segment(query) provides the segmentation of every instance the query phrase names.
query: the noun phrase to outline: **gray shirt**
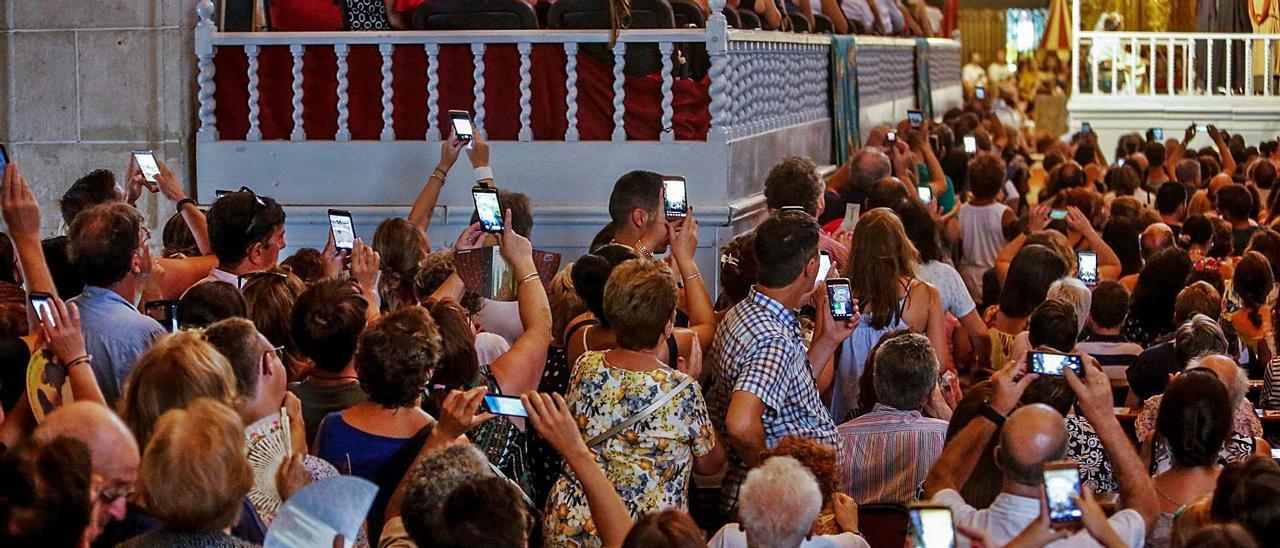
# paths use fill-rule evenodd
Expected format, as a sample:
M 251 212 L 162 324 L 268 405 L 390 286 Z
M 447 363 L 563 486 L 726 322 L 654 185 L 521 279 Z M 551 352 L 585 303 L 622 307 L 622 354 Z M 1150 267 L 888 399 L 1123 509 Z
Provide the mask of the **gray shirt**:
M 80 295 L 70 300 L 79 309 L 87 353 L 92 357 L 92 365 L 97 381 L 108 404 L 114 407 L 121 394 L 125 379 L 132 370 L 137 359 L 157 340 L 165 334 L 163 327 L 155 320 L 139 312 L 135 305 L 110 289 L 87 285 Z

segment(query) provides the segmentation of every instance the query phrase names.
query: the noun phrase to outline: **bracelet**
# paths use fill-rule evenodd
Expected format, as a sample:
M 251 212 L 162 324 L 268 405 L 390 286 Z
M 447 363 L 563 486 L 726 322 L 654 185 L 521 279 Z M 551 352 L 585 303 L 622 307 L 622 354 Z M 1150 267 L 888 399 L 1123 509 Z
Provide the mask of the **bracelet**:
M 488 180 L 493 180 L 494 178 L 492 168 L 489 166 L 482 166 L 474 168 L 474 173 L 477 181 Z
M 64 367 L 68 372 L 75 366 L 81 363 L 91 363 L 92 357 L 87 354 L 81 356 L 67 362 Z
M 446 179 L 444 176 L 440 175 L 438 171 L 432 174 L 428 179 L 428 183 L 429 182 L 434 179 L 438 179 L 442 185 L 445 183 Z
M 433 169 L 433 174 L 438 174 L 443 180 L 447 175 L 447 171 L 442 169 L 438 167 L 437 167 Z
M 694 274 L 683 277 L 683 281 L 685 282 L 702 277 L 702 273 L 700 272 L 695 272 Z
M 198 208 L 199 207 L 197 201 L 191 198 L 183 198 L 176 203 L 176 210 L 180 212 L 187 203 L 189 203 L 194 206 Z
M 535 271 L 530 273 L 524 277 L 517 282 L 517 286 L 524 284 L 524 283 L 538 278 L 539 274 Z

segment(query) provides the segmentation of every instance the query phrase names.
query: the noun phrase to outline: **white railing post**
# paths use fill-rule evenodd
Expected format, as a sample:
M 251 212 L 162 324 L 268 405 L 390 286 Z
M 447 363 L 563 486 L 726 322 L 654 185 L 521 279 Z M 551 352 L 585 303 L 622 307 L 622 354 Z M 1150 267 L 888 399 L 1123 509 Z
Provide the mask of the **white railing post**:
M 612 49 L 613 57 L 613 66 L 612 70 L 613 76 L 613 118 L 614 128 L 612 134 L 612 140 L 616 142 L 626 140 L 624 116 L 625 112 L 624 102 L 625 98 L 625 76 L 624 71 L 626 46 L 625 42 L 617 41 Z
M 482 42 L 471 44 L 474 65 L 473 72 L 474 85 L 473 89 L 474 101 L 474 130 L 482 137 L 487 137 L 485 126 L 485 67 L 484 56 L 486 49 L 486 44 Z
M 196 8 L 198 19 L 194 32 L 194 44 L 198 62 L 198 76 L 197 81 L 199 89 L 197 94 L 199 127 L 196 138 L 201 141 L 216 141 L 218 137 L 215 112 L 216 108 L 214 75 L 215 67 L 213 60 L 215 49 L 211 35 L 218 29 L 212 20 L 214 9 L 213 0 L 199 0 Z
M 1185 44 L 1184 61 L 1184 88 L 1185 94 L 1190 95 L 1194 94 L 1194 87 L 1196 83 L 1195 74 L 1196 76 L 1195 59 L 1195 38 L 1189 38 Z
M 1226 38 L 1224 51 L 1225 55 L 1225 70 L 1224 74 L 1225 94 L 1229 96 L 1234 94 L 1234 76 L 1233 63 L 1234 59 L 1233 42 L 1232 38 Z
M 378 45 L 381 58 L 381 99 L 383 127 L 380 136 L 381 141 L 391 141 L 395 139 L 393 115 L 393 57 L 394 45 L 389 43 L 383 43 Z
M 439 43 L 426 43 L 425 48 L 427 57 L 428 99 L 428 115 L 426 140 L 435 141 L 443 139 L 438 122 L 439 118 L 438 95 L 438 61 Z
M 566 58 L 566 72 L 567 76 L 566 83 L 566 114 L 567 128 L 564 140 L 572 142 L 579 140 L 578 121 L 578 104 L 577 100 L 578 92 L 577 79 L 578 81 L 577 64 L 578 42 L 565 42 L 564 47 Z
M 258 74 L 259 64 L 258 58 L 260 49 L 256 44 L 245 45 L 245 51 L 248 61 L 248 114 L 249 128 L 246 139 L 250 141 L 256 141 L 261 139 L 261 133 L 259 125 L 260 110 L 259 103 L 259 78 Z
M 1079 18 L 1080 14 L 1080 0 L 1072 0 L 1071 25 L 1070 32 L 1071 62 L 1072 86 L 1071 93 L 1081 93 L 1082 89 L 1081 87 L 1080 60 L 1081 55 L 1079 35 L 1078 31 L 1080 27 L 1081 23 Z M 1096 70 L 1093 77 L 1096 81 Z
M 1213 54 L 1214 40 L 1210 38 L 1205 41 L 1207 45 L 1206 50 L 1206 86 L 1208 95 L 1212 96 L 1214 93 L 1214 87 Z
M 1170 37 L 1168 41 L 1166 49 L 1167 53 L 1167 68 L 1166 93 L 1171 96 L 1176 94 L 1175 71 L 1175 56 L 1176 50 L 1174 38 Z
M 730 102 L 727 92 L 728 56 L 728 28 L 727 21 L 722 12 L 725 4 L 725 0 L 710 0 L 709 6 L 712 13 L 706 29 L 706 47 L 710 61 L 709 75 L 711 79 L 709 91 L 710 103 L 711 127 L 707 141 L 723 143 L 729 139 L 729 127 L 726 112 Z
M 1135 36 L 1130 39 L 1130 55 L 1126 60 L 1127 65 L 1125 72 L 1128 76 L 1127 94 L 1134 95 L 1137 93 L 1137 82 L 1139 76 L 1135 59 L 1140 59 L 1141 47 Z
M 662 59 L 663 80 L 661 88 L 661 103 L 662 111 L 660 141 L 665 142 L 674 141 L 675 132 L 672 126 L 673 116 L 673 95 L 672 91 L 673 81 L 673 68 L 672 57 L 675 45 L 671 42 L 661 42 L 659 48 Z
M 1149 53 L 1148 70 L 1148 95 L 1156 95 L 1156 80 L 1155 71 L 1157 63 L 1157 46 L 1156 39 L 1154 36 L 1150 38 L 1148 48 Z
M 349 119 L 349 99 L 348 62 L 349 44 L 341 43 L 334 46 L 337 63 L 336 79 L 337 83 L 337 131 L 334 140 L 341 141 L 349 141 L 351 137 L 348 125 Z
M 1273 69 L 1272 62 L 1273 64 L 1272 41 L 1270 37 L 1264 40 L 1265 51 L 1264 49 L 1264 68 L 1262 72 L 1264 79 L 1263 87 L 1264 91 L 1264 96 L 1271 96 L 1272 92 Z
M 520 107 L 519 121 L 520 125 L 518 140 L 523 142 L 532 141 L 531 118 L 531 57 L 532 43 L 522 42 L 517 45 L 517 49 L 520 56 L 520 67 L 519 71 L 520 81 L 519 87 L 520 93 L 519 103 Z
M 306 140 L 306 134 L 303 125 L 303 80 L 304 44 L 291 44 L 289 48 L 292 55 L 292 67 L 291 71 L 292 81 L 292 118 L 293 126 L 290 136 L 291 141 L 301 141 Z
M 1245 39 L 1245 58 L 1244 60 L 1246 77 L 1244 83 L 1244 95 L 1249 96 L 1253 95 L 1253 50 L 1255 41 L 1251 39 Z

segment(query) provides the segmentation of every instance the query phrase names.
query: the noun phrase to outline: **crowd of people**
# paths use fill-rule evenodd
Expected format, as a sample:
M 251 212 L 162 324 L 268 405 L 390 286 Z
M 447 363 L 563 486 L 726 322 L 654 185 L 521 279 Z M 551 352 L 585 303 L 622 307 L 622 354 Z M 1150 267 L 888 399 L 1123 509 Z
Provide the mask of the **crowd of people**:
M 974 99 L 941 117 L 873 128 L 847 164 L 824 176 L 811 159 L 790 156 L 772 168 L 760 185 L 769 210 L 760 223 L 719 250 L 719 288 L 698 267 L 699 229 L 693 210 L 667 218 L 662 174 L 635 170 L 616 179 L 607 207 L 610 219 L 585 254 L 544 280 L 533 260 L 535 209 L 527 197 L 495 181 L 484 139 L 449 138 L 407 217 L 383 220 L 367 243 L 300 250 L 284 259 L 286 209 L 247 187 L 199 205 L 163 162 L 153 183 L 133 164 L 121 179 L 102 169 L 77 180 L 59 201 L 66 234 L 41 239 L 41 210 L 16 161 L 5 166 L 0 205 L 8 232 L 0 240 L 0 393 L 5 411 L 0 436 L 0 544 L 8 546 L 245 546 L 262 544 L 283 503 L 308 486 L 341 475 L 361 477 L 379 488 L 354 544 L 373 546 L 868 546 L 867 538 L 903 533 L 860 526 L 860 508 L 925 503 L 948 513 L 960 538 L 985 546 L 1251 546 L 1280 529 L 1280 476 L 1258 410 L 1280 409 L 1280 308 L 1274 307 L 1280 250 L 1276 141 L 1251 146 L 1209 125 L 1212 146 L 1194 149 L 1195 126 L 1180 140 L 1125 134 L 1108 162 L 1092 132 L 1035 143 L 1004 127 L 988 101 Z M 498 189 L 502 231 L 486 232 L 478 219 L 446 247 L 426 236 L 438 195 L 461 156 L 467 156 L 479 185 Z M 464 282 L 455 253 L 496 245 L 512 277 L 514 301 L 491 300 Z M 267 425 L 282 426 L 285 447 L 264 482 L 252 451 Z M 178 209 L 155 239 L 134 202 L 155 192 Z M 1049 469 L 1077 472 L 1081 488 L 1071 498 L 1047 502 L 1044 476 Z M 832 315 L 834 287 L 847 287 L 853 314 Z M 1045 369 L 1043 351 L 1079 366 Z M 1066 527 L 1056 512 L 1078 508 Z

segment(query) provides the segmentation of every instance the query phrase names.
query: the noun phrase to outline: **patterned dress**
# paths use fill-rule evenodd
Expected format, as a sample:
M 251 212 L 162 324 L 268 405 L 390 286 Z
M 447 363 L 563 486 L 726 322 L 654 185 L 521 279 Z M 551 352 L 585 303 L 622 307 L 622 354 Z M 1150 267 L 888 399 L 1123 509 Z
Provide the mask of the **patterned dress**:
M 674 508 L 683 510 L 687 505 L 687 488 L 693 457 L 706 455 L 714 447 L 715 437 L 700 389 L 695 382 L 649 416 L 593 448 L 597 459 L 634 518 L 650 512 Z M 584 439 L 591 439 L 638 412 L 679 384 L 686 376 L 667 367 L 641 372 L 612 367 L 604 362 L 604 352 L 587 352 L 576 363 L 568 398 Z M 567 469 L 554 485 L 548 498 L 544 526 L 545 546 L 600 546 L 600 540 L 592 522 L 585 494 L 578 480 Z

